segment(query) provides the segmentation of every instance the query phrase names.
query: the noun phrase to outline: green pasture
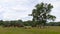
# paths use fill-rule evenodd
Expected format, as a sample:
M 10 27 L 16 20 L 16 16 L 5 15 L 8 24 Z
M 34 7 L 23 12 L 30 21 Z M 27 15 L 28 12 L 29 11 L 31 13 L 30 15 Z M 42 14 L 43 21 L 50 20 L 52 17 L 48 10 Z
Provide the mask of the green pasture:
M 21 28 L 13 27 L 0 27 L 0 34 L 60 34 L 60 26 L 48 26 L 50 27 L 46 27 L 42 29 L 40 28 L 35 27 L 30 29 Z

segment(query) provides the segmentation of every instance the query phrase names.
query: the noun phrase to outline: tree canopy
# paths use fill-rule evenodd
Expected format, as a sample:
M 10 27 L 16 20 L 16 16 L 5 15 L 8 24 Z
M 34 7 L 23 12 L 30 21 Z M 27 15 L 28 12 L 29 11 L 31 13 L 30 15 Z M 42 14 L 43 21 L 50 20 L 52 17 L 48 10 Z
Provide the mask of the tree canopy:
M 31 16 L 33 16 L 33 21 L 37 22 L 40 26 L 40 24 L 44 24 L 49 20 L 55 20 L 57 18 L 55 16 L 51 15 L 50 14 L 51 10 L 53 7 L 53 5 L 45 3 L 41 3 L 39 4 L 38 4 L 34 7 L 36 8 L 32 10 L 32 12 Z

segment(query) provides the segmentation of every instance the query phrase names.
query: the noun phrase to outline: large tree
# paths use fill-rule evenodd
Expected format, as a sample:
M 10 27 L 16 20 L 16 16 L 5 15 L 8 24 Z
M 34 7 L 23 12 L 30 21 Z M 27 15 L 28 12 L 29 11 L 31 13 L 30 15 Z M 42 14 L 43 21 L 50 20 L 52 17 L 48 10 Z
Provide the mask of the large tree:
M 32 12 L 31 16 L 33 16 L 33 21 L 38 23 L 36 24 L 38 25 L 45 25 L 48 20 L 55 20 L 56 17 L 52 15 L 50 15 L 51 9 L 54 7 L 50 4 L 45 3 L 42 3 L 38 4 L 34 7 L 36 8 L 32 10 Z

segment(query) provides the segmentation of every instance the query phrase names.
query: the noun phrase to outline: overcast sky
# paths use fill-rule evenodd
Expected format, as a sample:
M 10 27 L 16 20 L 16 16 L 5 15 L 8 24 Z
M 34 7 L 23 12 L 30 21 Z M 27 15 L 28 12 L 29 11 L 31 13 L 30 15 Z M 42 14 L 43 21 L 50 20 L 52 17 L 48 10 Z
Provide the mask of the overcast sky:
M 27 15 L 32 13 L 32 9 L 36 7 L 33 7 L 37 4 L 42 2 L 47 3 L 51 3 L 54 7 L 52 10 L 51 14 L 56 16 L 57 17 L 55 21 L 60 21 L 60 7 L 59 3 L 60 5 L 60 0 L 0 0 L 0 20 L 16 20 L 21 19 L 26 21 L 27 20 L 31 20 L 32 18 L 33 17 Z

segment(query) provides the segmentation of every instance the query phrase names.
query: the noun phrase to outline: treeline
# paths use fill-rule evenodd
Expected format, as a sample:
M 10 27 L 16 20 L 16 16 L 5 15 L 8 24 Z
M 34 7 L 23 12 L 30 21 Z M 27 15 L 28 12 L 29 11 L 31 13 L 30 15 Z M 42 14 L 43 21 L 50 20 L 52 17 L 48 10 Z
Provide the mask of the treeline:
M 23 27 L 24 25 L 23 26 L 23 21 L 21 20 L 10 21 L 6 21 L 0 20 L 0 25 L 4 27 Z
M 24 21 L 20 20 L 10 21 L 6 21 L 0 20 L 0 26 L 7 27 L 20 27 L 29 26 L 36 27 L 38 25 L 37 22 L 31 21 Z M 45 26 L 60 26 L 60 22 L 48 22 L 50 23 L 46 23 Z
M 6 21 L 0 20 L 0 26 L 7 27 L 19 27 L 30 26 L 35 26 L 36 24 L 32 21 L 24 21 L 20 20 L 10 21 Z
M 60 26 L 60 22 L 50 22 L 45 24 L 48 26 Z

